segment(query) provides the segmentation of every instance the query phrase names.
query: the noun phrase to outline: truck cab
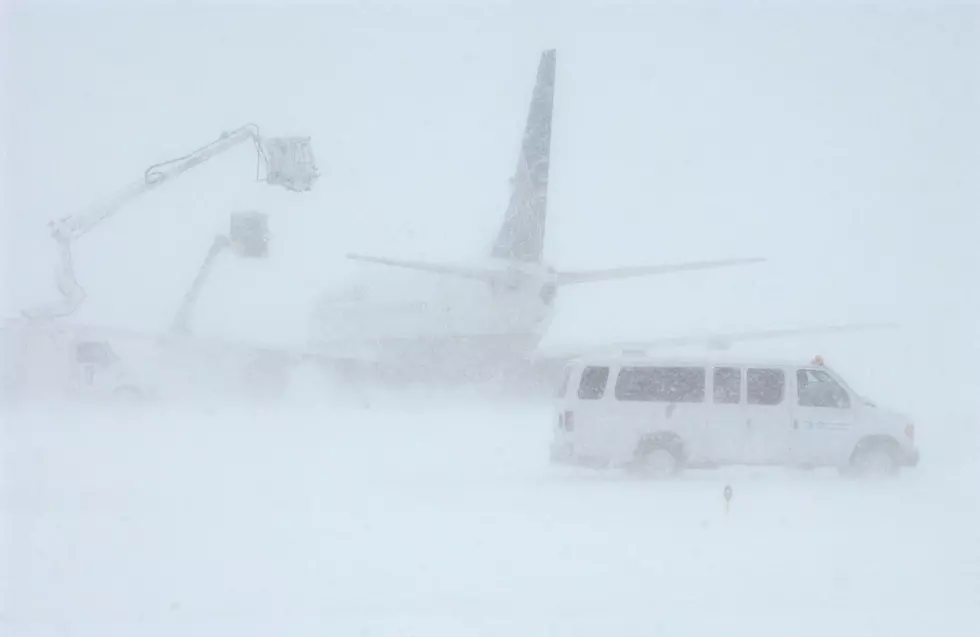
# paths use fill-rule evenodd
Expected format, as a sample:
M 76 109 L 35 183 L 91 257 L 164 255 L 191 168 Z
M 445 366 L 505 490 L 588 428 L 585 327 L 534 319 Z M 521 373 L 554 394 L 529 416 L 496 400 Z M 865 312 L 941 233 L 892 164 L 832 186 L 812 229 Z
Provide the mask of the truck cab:
M 2 326 L 4 384 L 4 401 L 17 402 L 24 400 L 74 400 L 102 402 L 143 398 L 148 396 L 146 385 L 114 350 L 109 341 L 78 328 L 53 324 L 29 324 L 13 323 Z
M 116 353 L 109 342 L 104 340 L 83 340 L 76 340 L 70 350 L 69 372 L 70 384 L 73 394 L 88 394 L 94 397 L 133 400 L 144 397 L 145 392 L 122 360 Z

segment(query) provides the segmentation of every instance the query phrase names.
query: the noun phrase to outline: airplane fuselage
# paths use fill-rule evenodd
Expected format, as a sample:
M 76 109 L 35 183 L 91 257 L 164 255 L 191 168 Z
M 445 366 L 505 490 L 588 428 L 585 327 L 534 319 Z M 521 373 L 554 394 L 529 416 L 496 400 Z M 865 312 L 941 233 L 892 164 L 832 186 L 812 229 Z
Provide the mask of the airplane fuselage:
M 321 297 L 311 317 L 310 333 L 311 345 L 321 352 L 352 360 L 372 361 L 381 365 L 408 369 L 443 368 L 450 374 L 476 366 L 495 367 L 494 362 L 521 359 L 534 350 L 546 333 L 554 316 L 556 295 L 556 276 L 553 270 L 541 264 L 488 259 L 477 266 L 494 275 L 485 280 L 439 276 L 427 273 L 411 273 L 403 278 L 386 273 L 386 279 L 373 284 L 369 281 Z

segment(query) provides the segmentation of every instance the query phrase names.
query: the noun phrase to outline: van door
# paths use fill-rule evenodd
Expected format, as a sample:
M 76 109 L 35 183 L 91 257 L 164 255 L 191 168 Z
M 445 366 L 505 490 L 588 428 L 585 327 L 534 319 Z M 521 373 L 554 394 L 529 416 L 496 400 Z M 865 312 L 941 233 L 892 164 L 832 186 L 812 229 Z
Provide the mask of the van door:
M 698 437 L 693 449 L 692 458 L 711 464 L 739 463 L 744 461 L 748 439 L 747 417 L 745 411 L 744 371 L 740 366 L 714 366 L 712 373 L 712 407 L 709 411 L 703 432 Z
M 747 441 L 744 449 L 746 462 L 752 464 L 784 464 L 792 462 L 793 458 L 791 433 L 792 403 L 787 396 L 787 370 L 779 367 L 750 367 L 746 368 L 746 386 L 745 425 L 747 432 Z
M 821 466 L 838 464 L 849 455 L 854 436 L 855 416 L 850 393 L 826 370 L 811 368 L 798 368 L 796 372 L 796 403 L 793 424 L 795 461 L 801 464 Z
M 571 398 L 569 402 L 570 408 L 564 412 L 566 430 L 571 431 L 577 449 L 585 456 L 601 456 L 606 454 L 610 445 L 610 437 L 615 430 L 615 423 L 611 423 L 607 407 L 603 408 L 603 399 L 606 395 L 611 368 L 605 365 L 587 365 L 582 368 L 577 385 L 573 384 L 568 389 Z

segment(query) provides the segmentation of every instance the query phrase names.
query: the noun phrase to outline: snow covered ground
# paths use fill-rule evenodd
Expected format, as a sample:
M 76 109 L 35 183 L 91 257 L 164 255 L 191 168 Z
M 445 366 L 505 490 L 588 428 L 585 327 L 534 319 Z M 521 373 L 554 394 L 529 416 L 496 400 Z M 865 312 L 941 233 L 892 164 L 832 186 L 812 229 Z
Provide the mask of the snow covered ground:
M 368 409 L 308 399 L 287 405 L 69 414 L 52 409 L 19 412 L 5 422 L 3 434 L 3 558 L 0 631 L 4 636 L 311 635 L 736 635 L 903 636 L 980 634 L 980 473 L 973 453 L 979 438 L 965 423 L 951 422 L 943 440 L 922 440 L 923 464 L 890 483 L 843 481 L 836 473 L 742 469 L 693 473 L 670 483 L 649 483 L 612 473 L 552 468 L 546 460 L 551 420 L 547 407 L 499 408 L 474 401 L 402 396 L 376 399 Z M 727 483 L 735 490 L 730 513 L 725 515 L 722 492 Z

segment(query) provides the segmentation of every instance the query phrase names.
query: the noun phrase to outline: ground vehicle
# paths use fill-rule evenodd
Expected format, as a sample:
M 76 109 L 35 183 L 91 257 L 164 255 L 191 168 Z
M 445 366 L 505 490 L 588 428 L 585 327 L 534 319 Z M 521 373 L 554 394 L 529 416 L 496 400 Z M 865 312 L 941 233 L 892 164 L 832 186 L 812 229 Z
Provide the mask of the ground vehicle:
M 26 322 L 9 322 L 1 326 L 3 361 L 3 392 L 5 401 L 12 402 L 35 398 L 47 399 L 56 397 L 99 402 L 133 401 L 150 397 L 150 389 L 145 381 L 118 356 L 107 340 L 97 333 L 89 333 L 83 328 L 53 324 L 34 324 Z
M 578 360 L 568 365 L 556 401 L 557 412 L 551 449 L 551 462 L 603 467 L 628 467 L 662 475 L 689 468 L 731 465 L 768 465 L 839 468 L 846 473 L 893 473 L 903 466 L 917 466 L 919 455 L 914 439 L 915 427 L 906 417 L 880 408 L 854 392 L 839 375 L 817 358 L 810 363 L 768 362 L 715 356 L 701 359 L 621 356 Z
M 251 143 L 257 152 L 256 179 L 295 192 L 308 192 L 320 177 L 309 137 L 262 137 L 255 125 L 249 124 L 221 134 L 218 139 L 180 157 L 152 165 L 144 171 L 143 176 L 104 199 L 74 214 L 53 221 L 49 224 L 52 236 L 58 243 L 61 260 L 57 274 L 58 290 L 61 296 L 56 302 L 22 310 L 20 319 L 3 321 L 3 393 L 18 397 L 38 388 L 88 397 L 107 394 L 117 398 L 145 396 L 148 392 L 147 383 L 134 381 L 134 372 L 114 353 L 112 344 L 123 335 L 153 342 L 160 341 L 162 335 L 103 327 L 84 326 L 60 321 L 75 313 L 85 298 L 85 290 L 76 279 L 72 254 L 73 243 L 116 215 L 125 206 L 217 156 L 241 145 Z M 192 284 L 177 311 L 170 335 L 187 336 L 194 306 L 216 258 L 227 248 L 239 257 L 260 258 L 266 256 L 268 237 L 265 214 L 255 211 L 232 212 L 230 233 L 216 237 Z M 262 162 L 266 167 L 264 179 L 260 177 Z

